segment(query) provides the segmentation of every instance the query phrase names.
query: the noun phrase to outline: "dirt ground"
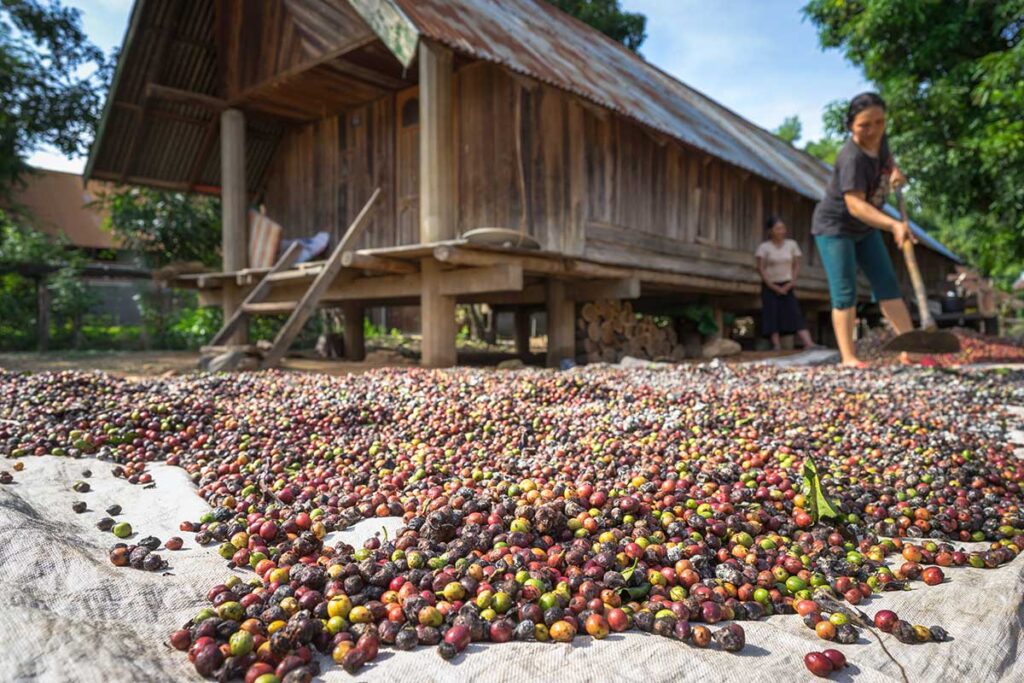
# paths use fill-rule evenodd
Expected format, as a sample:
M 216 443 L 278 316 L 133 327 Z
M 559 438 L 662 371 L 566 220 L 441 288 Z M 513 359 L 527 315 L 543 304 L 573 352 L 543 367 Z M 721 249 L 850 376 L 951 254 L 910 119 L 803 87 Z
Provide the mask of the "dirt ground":
M 13 371 L 30 372 L 73 370 L 96 370 L 124 377 L 150 377 L 196 371 L 199 353 L 189 351 L 53 351 L 49 352 L 36 352 L 0 353 L 0 368 Z M 381 349 L 368 351 L 366 361 L 358 362 L 298 357 L 287 357 L 282 366 L 285 371 L 312 372 L 336 375 L 361 372 L 380 367 L 400 367 L 417 365 L 415 360 L 394 351 Z M 460 351 L 459 364 L 479 366 L 494 365 L 513 356 L 479 351 Z M 747 362 L 794 354 L 799 351 L 746 351 L 723 360 L 730 363 Z M 543 354 L 534 353 L 529 364 L 540 366 L 544 363 Z

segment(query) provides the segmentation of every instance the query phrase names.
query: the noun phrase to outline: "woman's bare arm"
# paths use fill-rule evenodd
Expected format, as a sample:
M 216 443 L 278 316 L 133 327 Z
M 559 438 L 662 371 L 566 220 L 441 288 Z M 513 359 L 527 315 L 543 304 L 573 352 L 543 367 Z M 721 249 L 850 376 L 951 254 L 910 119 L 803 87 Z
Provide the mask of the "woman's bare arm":
M 795 289 L 795 285 L 799 274 L 800 262 L 800 258 L 794 255 L 792 265 L 792 276 L 790 281 L 787 286 L 787 290 L 791 290 Z
M 847 209 L 854 218 L 870 226 L 893 233 L 897 246 L 901 247 L 904 240 L 912 237 L 907 223 L 900 221 L 889 216 L 868 202 L 864 192 L 856 191 L 852 191 L 844 193 L 844 199 Z

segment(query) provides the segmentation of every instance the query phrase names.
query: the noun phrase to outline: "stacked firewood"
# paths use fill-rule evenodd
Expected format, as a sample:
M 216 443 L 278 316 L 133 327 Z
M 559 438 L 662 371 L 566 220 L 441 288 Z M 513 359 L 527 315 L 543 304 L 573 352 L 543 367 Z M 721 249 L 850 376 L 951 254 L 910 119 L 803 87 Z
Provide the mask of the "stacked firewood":
M 663 361 L 679 361 L 685 358 L 686 354 L 672 325 L 658 325 L 652 317 L 635 314 L 631 303 L 617 300 L 602 300 L 583 304 L 577 324 L 577 341 L 589 362 L 617 363 L 625 356 L 644 359 Z

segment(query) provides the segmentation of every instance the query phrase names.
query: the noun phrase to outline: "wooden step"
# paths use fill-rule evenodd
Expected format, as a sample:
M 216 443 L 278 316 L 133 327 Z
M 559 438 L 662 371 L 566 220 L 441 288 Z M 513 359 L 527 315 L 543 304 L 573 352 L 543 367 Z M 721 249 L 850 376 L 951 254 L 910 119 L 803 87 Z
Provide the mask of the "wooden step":
M 244 345 L 205 345 L 200 347 L 200 355 L 219 355 L 227 352 L 236 351 L 253 355 L 260 354 L 263 352 L 254 344 L 248 344 Z
M 300 332 L 303 326 L 319 303 L 324 293 L 340 272 L 342 268 L 342 256 L 345 251 L 351 249 L 361 236 L 369 221 L 369 217 L 382 189 L 378 187 L 353 221 L 299 302 L 292 304 L 290 317 L 278 332 L 271 349 L 267 352 L 261 365 L 262 368 L 273 367 L 279 362 Z
M 269 294 L 273 284 L 265 279 L 257 284 L 248 294 L 241 305 L 226 322 L 210 342 L 211 347 L 224 344 L 238 328 L 247 316 L 246 306 L 254 305 L 264 300 Z M 270 275 L 287 270 L 294 265 L 301 252 L 301 246 L 297 243 L 293 243 L 270 270 Z
M 242 310 L 247 314 L 266 315 L 289 313 L 295 310 L 298 305 L 299 301 L 281 301 L 279 302 L 263 302 L 246 304 L 242 306 Z
M 306 279 L 314 279 L 322 269 L 322 265 L 317 267 L 294 269 L 270 274 L 266 276 L 266 280 L 271 282 L 290 281 Z

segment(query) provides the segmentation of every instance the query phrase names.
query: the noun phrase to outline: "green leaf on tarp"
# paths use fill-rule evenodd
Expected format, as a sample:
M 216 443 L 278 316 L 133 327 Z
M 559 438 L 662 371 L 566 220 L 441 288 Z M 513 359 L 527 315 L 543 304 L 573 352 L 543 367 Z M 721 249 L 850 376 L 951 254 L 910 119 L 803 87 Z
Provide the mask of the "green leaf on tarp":
M 622 575 L 623 579 L 628 582 L 632 576 L 635 571 L 638 564 L 638 558 L 636 558 L 632 566 L 622 571 Z
M 629 599 L 638 600 L 644 598 L 648 593 L 651 587 L 650 583 L 646 583 L 635 587 L 625 587 L 618 589 L 618 592 L 621 597 L 625 597 L 628 595 Z
M 808 511 L 814 522 L 824 519 L 835 519 L 840 517 L 841 513 L 837 508 L 837 504 L 832 501 L 824 494 L 816 466 L 811 458 L 807 457 L 804 461 L 802 472 L 803 478 L 803 492 L 809 507 Z

